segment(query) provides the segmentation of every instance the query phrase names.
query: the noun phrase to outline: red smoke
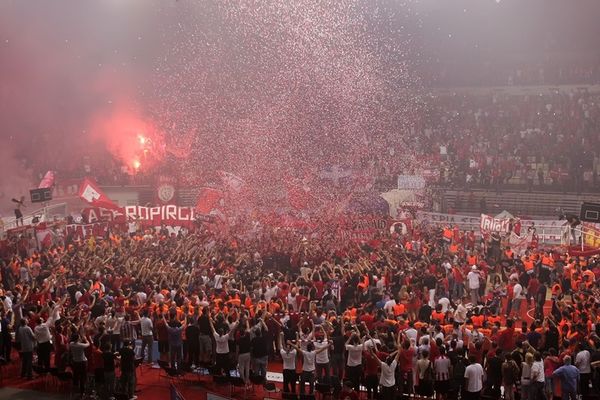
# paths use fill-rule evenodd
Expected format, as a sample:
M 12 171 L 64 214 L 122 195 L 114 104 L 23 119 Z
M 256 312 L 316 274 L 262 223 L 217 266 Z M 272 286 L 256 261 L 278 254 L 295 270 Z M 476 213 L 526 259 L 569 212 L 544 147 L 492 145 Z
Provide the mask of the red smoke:
M 150 120 L 145 118 L 140 114 L 126 107 L 117 107 L 112 113 L 96 115 L 91 122 L 91 132 L 92 138 L 102 141 L 111 154 L 126 165 L 133 172 L 139 170 L 145 170 L 149 168 L 162 158 L 163 150 L 163 135 Z

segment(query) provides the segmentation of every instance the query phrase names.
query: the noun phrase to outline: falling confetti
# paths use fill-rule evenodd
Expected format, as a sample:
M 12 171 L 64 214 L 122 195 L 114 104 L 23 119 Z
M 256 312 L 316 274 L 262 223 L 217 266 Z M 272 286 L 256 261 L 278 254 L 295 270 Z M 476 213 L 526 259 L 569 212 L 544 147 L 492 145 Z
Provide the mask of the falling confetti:
M 170 27 L 169 37 L 175 37 L 168 52 L 156 67 L 156 84 L 152 100 L 154 117 L 167 135 L 167 150 L 184 157 L 174 157 L 192 180 L 205 181 L 222 169 L 234 172 L 258 188 L 270 191 L 288 177 L 301 179 L 327 166 L 340 164 L 349 169 L 365 170 L 375 162 L 393 158 L 402 163 L 403 154 L 409 154 L 409 133 L 421 106 L 417 99 L 418 81 L 408 61 L 412 43 L 403 30 L 409 16 L 408 5 L 397 2 L 345 0 L 330 2 L 312 0 L 288 1 L 227 0 L 219 2 L 179 2 L 176 11 L 180 17 L 179 22 Z M 389 147 L 397 147 L 393 157 L 388 152 Z

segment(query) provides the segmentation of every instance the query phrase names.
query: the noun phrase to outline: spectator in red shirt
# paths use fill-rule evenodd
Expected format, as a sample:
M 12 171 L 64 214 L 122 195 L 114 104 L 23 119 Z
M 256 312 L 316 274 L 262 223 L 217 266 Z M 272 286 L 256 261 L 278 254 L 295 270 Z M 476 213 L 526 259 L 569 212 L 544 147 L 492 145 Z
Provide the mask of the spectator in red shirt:
M 516 343 L 515 338 L 515 330 L 513 326 L 513 320 L 510 319 L 506 321 L 506 328 L 500 331 L 498 338 L 498 346 L 502 351 L 507 352 L 514 351 Z
M 345 381 L 339 396 L 339 400 L 359 400 L 359 394 L 355 391 L 353 387 L 353 383 L 349 381 Z

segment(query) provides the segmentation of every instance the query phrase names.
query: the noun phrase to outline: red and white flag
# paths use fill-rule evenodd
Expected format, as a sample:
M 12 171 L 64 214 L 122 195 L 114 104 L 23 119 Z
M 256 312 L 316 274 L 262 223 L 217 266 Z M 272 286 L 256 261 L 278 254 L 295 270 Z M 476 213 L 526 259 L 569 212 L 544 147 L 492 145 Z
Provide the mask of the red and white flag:
M 38 189 L 48 188 L 52 188 L 54 185 L 55 180 L 55 176 L 54 171 L 47 171 L 47 172 L 41 181 L 38 187 Z
M 510 224 L 510 218 L 495 218 L 491 216 L 485 214 L 481 214 L 480 229 L 482 233 L 493 233 L 491 232 L 507 233 L 509 232 Z
M 223 171 L 217 171 L 222 180 L 225 187 L 229 190 L 235 192 L 240 192 L 245 185 L 245 181 L 241 178 L 231 173 Z
M 121 208 L 116 204 L 107 196 L 106 196 L 95 182 L 90 178 L 86 177 L 80 187 L 79 193 L 79 197 L 86 202 L 94 207 L 102 208 L 107 209 L 120 210 Z
M 212 188 L 205 187 L 200 189 L 196 206 L 196 210 L 199 214 L 208 215 L 215 210 L 219 208 L 219 203 L 223 197 L 223 192 L 220 190 Z

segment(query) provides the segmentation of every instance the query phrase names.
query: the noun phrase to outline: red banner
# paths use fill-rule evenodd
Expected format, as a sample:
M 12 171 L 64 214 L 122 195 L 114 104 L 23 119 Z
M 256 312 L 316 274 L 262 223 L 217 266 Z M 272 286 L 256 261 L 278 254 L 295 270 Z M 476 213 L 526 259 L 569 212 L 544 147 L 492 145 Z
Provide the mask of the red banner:
M 109 197 L 104 194 L 96 183 L 91 179 L 86 177 L 84 180 L 82 185 L 80 186 L 79 197 L 86 202 L 94 207 L 99 207 L 107 209 L 119 209 L 118 205 L 115 204 Z
M 338 229 L 337 235 L 340 240 L 365 241 L 371 240 L 379 233 L 387 233 L 390 228 L 389 220 L 387 218 L 369 217 L 362 218 L 358 218 L 349 220 Z

